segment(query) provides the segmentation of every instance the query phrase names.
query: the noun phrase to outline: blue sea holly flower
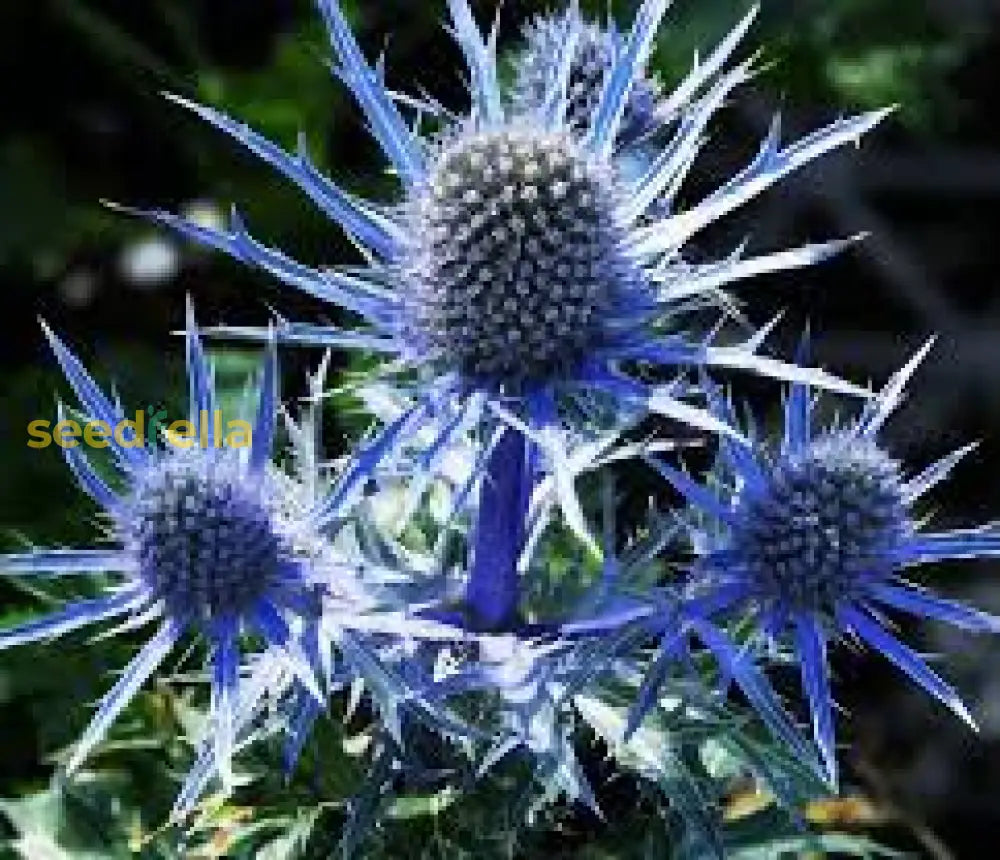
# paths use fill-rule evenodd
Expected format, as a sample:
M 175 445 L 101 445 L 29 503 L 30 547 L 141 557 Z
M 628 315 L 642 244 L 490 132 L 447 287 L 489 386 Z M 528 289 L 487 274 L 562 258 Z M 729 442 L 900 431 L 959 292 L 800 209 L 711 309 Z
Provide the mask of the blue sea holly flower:
M 792 386 L 784 407 L 784 434 L 778 442 L 760 438 L 748 427 L 744 441 L 727 438 L 721 444 L 717 468 L 707 484 L 699 484 L 684 473 L 658 461 L 656 467 L 703 517 L 690 528 L 697 559 L 693 572 L 690 625 L 725 662 L 744 652 L 712 623 L 713 618 L 727 612 L 750 613 L 761 631 L 777 644 L 790 641 L 796 651 L 816 737 L 832 781 L 836 779 L 835 735 L 827 647 L 840 636 L 849 636 L 878 651 L 905 674 L 971 725 L 972 719 L 956 692 L 887 628 L 884 613 L 891 611 L 941 621 L 975 632 L 1000 632 L 1000 619 L 937 596 L 906 580 L 906 570 L 916 565 L 950 559 L 1000 557 L 1000 530 L 992 526 L 960 531 L 928 532 L 917 508 L 924 495 L 942 481 L 976 445 L 966 445 L 912 476 L 880 443 L 878 433 L 902 399 L 907 382 L 932 344 L 928 342 L 855 420 L 816 429 L 813 418 L 814 397 L 807 385 Z M 735 421 L 729 403 L 716 394 L 715 408 L 721 419 Z
M 68 773 L 76 770 L 127 704 L 187 632 L 200 634 L 209 644 L 211 673 L 210 742 L 216 767 L 226 777 L 234 735 L 234 721 L 243 637 L 250 633 L 262 641 L 271 657 L 317 698 L 325 699 L 312 664 L 296 633 L 310 619 L 320 618 L 326 589 L 337 584 L 338 595 L 346 593 L 340 567 L 322 531 L 329 506 L 312 503 L 307 485 L 273 467 L 271 460 L 279 404 L 275 344 L 272 339 L 259 383 L 258 400 L 248 445 L 234 447 L 215 437 L 218 425 L 211 417 L 219 405 L 211 371 L 189 310 L 186 337 L 191 423 L 202 430 L 201 440 L 164 434 L 164 445 L 122 432 L 126 416 L 120 403 L 103 393 L 77 358 L 47 326 L 48 341 L 80 403 L 82 419 L 118 430 L 108 438 L 114 478 L 106 480 L 80 446 L 62 448 L 67 462 L 82 488 L 99 504 L 109 519 L 109 536 L 116 545 L 97 549 L 51 549 L 0 556 L 0 570 L 12 575 L 65 576 L 107 572 L 121 577 L 102 597 L 70 603 L 58 612 L 0 632 L 0 649 L 53 638 L 85 626 L 113 619 L 121 620 L 120 630 L 135 630 L 154 622 L 159 626 L 104 699 L 65 766 Z M 352 617 L 365 621 L 357 600 Z
M 465 737 L 470 731 L 445 703 L 425 698 L 423 680 L 412 677 L 412 654 L 423 648 L 472 639 L 457 628 L 418 616 L 409 585 L 414 578 L 395 557 L 367 551 L 369 542 L 359 539 L 379 528 L 370 515 L 376 499 L 385 492 L 383 476 L 372 473 L 378 490 L 358 504 L 342 505 L 335 524 L 321 529 L 330 539 L 316 544 L 307 578 L 316 600 L 309 610 L 292 619 L 304 660 L 322 695 L 278 653 L 262 652 L 246 660 L 229 717 L 236 751 L 274 730 L 285 736 L 283 765 L 291 773 L 316 721 L 323 717 L 330 697 L 349 689 L 352 701 L 359 702 L 363 691 L 370 706 L 374 731 L 402 743 L 406 718 L 413 718 L 447 739 Z M 316 372 L 309 375 L 306 405 L 294 417 L 282 409 L 283 426 L 297 477 L 296 497 L 302 511 L 328 511 L 330 498 L 343 498 L 343 481 L 355 472 L 353 463 L 337 471 L 322 462 L 321 425 L 330 355 L 328 351 Z M 222 775 L 222 792 L 231 790 L 216 764 L 212 720 L 176 799 L 170 818 L 178 822 L 191 814 L 213 780 Z
M 360 465 L 391 457 L 419 428 L 431 428 L 431 460 L 461 432 L 484 416 L 504 421 L 525 440 L 501 439 L 482 486 L 506 507 L 531 491 L 532 482 L 567 459 L 558 434 L 546 429 L 600 409 L 627 424 L 649 411 L 712 433 L 734 432 L 691 397 L 701 393 L 683 378 L 690 367 L 742 370 L 861 395 L 860 389 L 816 370 L 794 366 L 759 354 L 769 327 L 735 345 L 715 345 L 714 332 L 684 328 L 693 310 L 730 307 L 723 288 L 753 275 L 814 264 L 845 246 L 840 240 L 743 260 L 739 252 L 718 263 L 688 265 L 680 253 L 695 234 L 820 155 L 857 139 L 880 121 L 885 111 L 842 119 L 790 145 L 782 145 L 776 121 L 752 163 L 718 190 L 687 210 L 673 205 L 713 115 L 752 73 L 748 62 L 722 71 L 753 16 L 753 12 L 657 106 L 669 140 L 637 179 L 619 165 L 619 132 L 669 0 L 645 0 L 615 56 L 583 132 L 570 116 L 570 81 L 577 45 L 585 28 L 574 4 L 566 12 L 565 35 L 543 102 L 527 108 L 501 91 L 496 60 L 496 30 L 484 40 L 466 0 L 448 0 L 452 31 L 466 61 L 472 101 L 470 113 L 458 118 L 441 115 L 433 135 L 408 122 L 384 81 L 382 64 L 367 62 L 336 0 L 317 0 L 338 62 L 334 72 L 353 94 L 401 186 L 397 200 L 379 204 L 350 194 L 316 169 L 301 137 L 294 155 L 218 110 L 171 97 L 232 137 L 293 182 L 355 241 L 367 265 L 326 269 L 300 263 L 253 239 L 236 211 L 227 230 L 202 226 L 160 210 L 139 213 L 354 315 L 354 328 L 284 322 L 277 329 L 278 340 L 378 352 L 415 392 L 413 407 L 373 440 Z M 511 617 L 516 579 L 509 570 L 521 536 L 515 525 L 501 523 L 476 538 L 492 560 L 476 586 L 503 566 L 502 587 L 485 584 L 471 600 L 491 626 Z M 267 337 L 266 328 L 228 329 L 229 336 Z M 653 385 L 635 372 L 650 370 L 672 381 Z
M 760 337 L 737 346 L 712 346 L 678 329 L 678 313 L 748 275 L 812 264 L 844 246 L 838 241 L 754 260 L 729 259 L 724 265 L 674 267 L 678 252 L 695 233 L 816 157 L 860 137 L 886 114 L 882 111 L 841 120 L 789 146 L 780 144 L 777 122 L 749 167 L 695 207 L 651 222 L 642 221 L 648 207 L 684 178 L 707 124 L 729 92 L 751 75 L 746 63 L 719 75 L 748 21 L 691 72 L 668 101 L 664 117 L 683 116 L 674 136 L 641 180 L 627 181 L 616 173 L 617 132 L 667 5 L 666 0 L 646 0 L 613 63 L 583 135 L 574 132 L 567 118 L 569 73 L 583 24 L 573 9 L 567 16 L 561 71 L 550 83 L 546 104 L 524 112 L 505 99 L 498 81 L 494 34 L 484 41 L 465 0 L 449 0 L 453 33 L 467 61 L 472 97 L 472 113 L 427 137 L 405 121 L 383 78 L 381 64 L 368 65 L 336 0 L 318 0 L 338 62 L 335 72 L 354 95 L 402 187 L 399 200 L 384 205 L 350 195 L 316 169 L 303 145 L 292 155 L 239 122 L 211 108 L 171 97 L 234 138 L 294 182 L 356 242 L 368 261 L 367 267 L 322 269 L 298 263 L 252 239 L 236 213 L 228 230 L 211 229 L 159 210 L 141 213 L 201 242 L 268 271 L 287 284 L 355 313 L 360 325 L 352 330 L 290 322 L 277 328 L 278 340 L 374 351 L 395 359 L 397 369 L 414 369 L 435 383 L 415 409 L 421 420 L 451 426 L 453 408 L 484 408 L 472 395 L 483 391 L 487 403 L 515 409 L 536 425 L 547 423 L 544 406 L 562 394 L 586 398 L 597 393 L 715 431 L 723 428 L 705 411 L 682 401 L 684 385 L 644 385 L 621 368 L 632 363 L 671 369 L 705 365 L 753 371 L 858 392 L 854 386 L 758 355 Z M 265 329 L 226 329 L 231 334 L 265 337 Z
M 545 104 L 551 93 L 553 82 L 561 72 L 558 64 L 563 60 L 566 39 L 575 39 L 575 49 L 571 60 L 566 87 L 565 123 L 582 134 L 587 131 L 601 98 L 607 72 L 614 67 L 625 48 L 625 40 L 610 17 L 604 25 L 583 20 L 574 6 L 562 14 L 537 15 L 523 27 L 524 46 L 513 59 L 514 78 L 511 99 L 515 112 L 527 114 Z M 625 106 L 618 135 L 618 144 L 634 141 L 657 127 L 657 106 L 661 98 L 661 85 L 641 69 L 635 75 Z

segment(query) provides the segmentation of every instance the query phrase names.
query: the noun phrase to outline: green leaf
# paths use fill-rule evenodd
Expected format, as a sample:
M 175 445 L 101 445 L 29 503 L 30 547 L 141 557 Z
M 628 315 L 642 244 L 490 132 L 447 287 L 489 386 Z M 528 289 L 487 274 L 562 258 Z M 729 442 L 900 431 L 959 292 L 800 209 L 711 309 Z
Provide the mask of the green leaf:
M 388 806 L 385 813 L 387 818 L 395 820 L 406 820 L 428 816 L 436 816 L 452 805 L 461 795 L 459 791 L 452 787 L 447 787 L 439 791 L 429 794 L 395 797 Z
M 903 853 L 886 847 L 865 836 L 839 833 L 793 836 L 774 839 L 743 847 L 730 847 L 727 857 L 731 860 L 780 860 L 784 858 L 791 860 L 808 853 L 833 854 L 864 858 L 899 858 L 907 856 Z

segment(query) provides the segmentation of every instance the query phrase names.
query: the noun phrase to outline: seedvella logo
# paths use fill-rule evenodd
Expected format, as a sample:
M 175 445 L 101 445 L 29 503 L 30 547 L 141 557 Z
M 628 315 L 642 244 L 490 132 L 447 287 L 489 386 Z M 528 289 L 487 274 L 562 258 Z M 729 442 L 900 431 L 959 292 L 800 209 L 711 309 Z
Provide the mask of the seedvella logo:
M 201 410 L 196 421 L 184 419 L 167 422 L 168 412 L 149 405 L 146 410 L 137 410 L 134 419 L 124 419 L 113 427 L 107 422 L 99 420 L 78 421 L 71 419 L 61 419 L 53 426 L 49 420 L 35 420 L 28 424 L 28 447 L 38 449 L 46 448 L 53 444 L 61 448 L 74 448 L 82 444 L 88 447 L 100 449 L 109 447 L 112 441 L 125 448 L 156 447 L 160 440 L 173 447 L 188 449 L 197 446 L 203 448 L 246 448 L 251 446 L 253 430 L 249 421 L 234 419 L 224 423 L 221 410 Z

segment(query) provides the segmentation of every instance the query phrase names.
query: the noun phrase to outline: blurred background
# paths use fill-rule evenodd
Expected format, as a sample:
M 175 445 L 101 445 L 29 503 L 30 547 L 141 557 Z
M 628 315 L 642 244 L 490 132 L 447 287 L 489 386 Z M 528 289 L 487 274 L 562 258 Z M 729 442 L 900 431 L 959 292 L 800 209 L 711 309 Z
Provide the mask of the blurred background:
M 184 293 L 193 294 L 201 323 L 262 323 L 274 306 L 292 319 L 322 319 L 324 310 L 217 256 L 207 255 L 101 206 L 101 199 L 169 208 L 215 224 L 231 202 L 239 203 L 256 235 L 312 263 L 350 260 L 354 250 L 301 197 L 230 142 L 159 96 L 164 88 L 221 107 L 288 145 L 305 129 L 316 159 L 348 187 L 371 194 L 391 193 L 378 153 L 343 90 L 330 78 L 324 33 L 309 0 L 38 0 L 0 4 L 0 367 L 0 549 L 55 543 L 80 546 L 93 538 L 94 511 L 73 485 L 56 449 L 26 448 L 27 422 L 52 416 L 61 379 L 35 321 L 41 315 L 67 336 L 104 381 L 112 368 L 127 404 L 171 404 L 183 389 L 183 355 L 171 332 L 182 324 Z M 984 444 L 937 497 L 937 522 L 948 527 L 985 520 L 1000 513 L 1000 138 L 1000 3 L 993 0 L 767 0 L 745 51 L 762 48 L 767 69 L 733 103 L 698 163 L 688 192 L 693 199 L 741 166 L 779 108 L 790 138 L 844 113 L 898 102 L 900 110 L 856 150 L 830 156 L 784 184 L 704 240 L 707 253 L 730 249 L 745 236 L 758 251 L 870 230 L 866 243 L 820 270 L 754 282 L 740 291 L 757 322 L 788 309 L 777 345 L 789 347 L 806 321 L 813 326 L 819 361 L 843 373 L 881 382 L 933 331 L 941 338 L 890 430 L 902 454 L 916 466 L 973 438 Z M 850 793 L 858 801 L 828 812 L 927 857 L 983 857 L 1000 823 L 1000 668 L 1000 644 L 927 627 L 906 631 L 929 652 L 948 652 L 948 669 L 982 724 L 978 739 L 878 661 L 847 653 L 836 660 Z M 66 706 L 68 675 L 75 679 L 79 702 L 94 701 L 106 652 L 67 647 L 56 654 L 41 648 L 0 660 L 0 797 L 15 798 L 43 785 L 51 770 L 43 755 L 71 740 L 86 709 Z M 443 1 L 357 0 L 347 3 L 369 56 L 385 48 L 390 84 L 413 94 L 425 88 L 447 105 L 464 104 L 456 50 L 441 27 Z M 656 48 L 655 69 L 667 87 L 744 14 L 748 0 L 677 0 Z M 1000 564 L 983 563 L 934 571 L 943 592 L 1000 612 Z M 507 0 L 502 9 L 504 47 L 516 47 L 519 22 L 550 5 L 536 0 Z M 0 623 L 7 623 L 39 596 L 0 582 Z M 285 371 L 292 393 L 315 355 L 286 354 Z M 352 429 L 347 418 L 330 414 L 328 436 L 334 444 Z M 223 354 L 224 366 L 239 378 L 252 355 Z M 7 829 L 22 824 L 26 807 L 7 804 Z M 745 391 L 773 404 L 775 391 L 748 384 Z M 491 0 L 474 4 L 484 23 L 494 13 Z M 613 10 L 625 21 L 630 3 L 615 0 Z

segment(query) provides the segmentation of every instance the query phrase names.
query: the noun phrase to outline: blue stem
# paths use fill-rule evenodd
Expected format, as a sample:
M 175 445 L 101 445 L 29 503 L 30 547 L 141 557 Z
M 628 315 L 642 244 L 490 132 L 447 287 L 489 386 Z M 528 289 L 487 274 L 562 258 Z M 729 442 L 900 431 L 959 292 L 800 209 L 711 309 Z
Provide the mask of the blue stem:
M 509 629 L 517 620 L 520 590 L 517 562 L 524 544 L 526 520 L 532 485 L 531 443 L 518 431 L 508 428 L 503 434 L 490 456 L 480 492 L 477 521 L 475 529 L 471 574 L 466 596 L 467 608 L 472 619 L 478 626 L 490 630 Z

